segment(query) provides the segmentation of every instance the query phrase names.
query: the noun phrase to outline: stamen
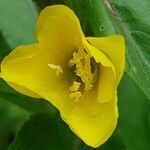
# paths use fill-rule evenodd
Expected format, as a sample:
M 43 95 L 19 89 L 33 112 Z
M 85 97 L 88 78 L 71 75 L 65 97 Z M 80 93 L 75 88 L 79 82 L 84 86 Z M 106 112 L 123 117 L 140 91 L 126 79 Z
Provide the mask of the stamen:
M 77 91 L 75 92 L 70 93 L 70 95 L 69 95 L 71 99 L 73 99 L 74 102 L 79 102 L 79 98 L 82 96 L 81 92 Z
M 83 47 L 78 50 L 78 51 L 73 53 L 73 57 L 69 62 L 69 66 L 70 68 L 74 68 L 73 72 L 76 74 L 74 74 L 75 78 L 74 77 L 75 81 L 74 80 L 72 87 L 71 85 L 70 90 L 71 91 L 70 95 L 69 95 L 71 99 L 72 99 L 76 102 L 78 102 L 80 97 L 82 96 L 82 92 L 91 90 L 96 80 L 97 76 L 97 72 L 98 70 L 97 65 L 92 58 L 90 54 L 86 52 L 86 51 Z M 80 84 L 84 84 L 84 86 L 83 86 Z M 76 82 L 79 81 L 81 82 Z M 78 76 L 78 80 L 77 78 Z M 84 87 L 84 90 L 83 88 Z
M 78 91 L 80 87 L 81 83 L 80 82 L 76 82 L 76 80 L 70 88 L 70 91 Z
M 94 77 L 91 71 L 91 66 L 90 62 L 91 60 L 91 56 L 87 53 L 86 53 L 84 49 L 79 49 L 78 53 L 76 52 L 73 53 L 73 59 L 70 60 L 69 65 L 70 67 L 74 65 L 76 65 L 76 69 L 75 71 L 77 76 L 79 76 L 84 84 L 85 84 L 85 91 L 87 91 L 91 89 L 92 88 L 93 80 Z
M 60 73 L 63 73 L 63 71 L 61 67 L 62 66 L 52 64 L 48 64 L 48 65 L 51 69 L 56 70 L 56 76 L 59 77 L 60 77 Z

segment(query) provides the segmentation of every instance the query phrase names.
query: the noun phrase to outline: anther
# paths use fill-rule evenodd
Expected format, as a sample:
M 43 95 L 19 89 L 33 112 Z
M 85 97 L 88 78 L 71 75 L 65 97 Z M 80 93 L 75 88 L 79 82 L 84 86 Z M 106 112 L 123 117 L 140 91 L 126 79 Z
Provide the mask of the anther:
M 63 73 L 63 71 L 61 67 L 62 66 L 52 64 L 48 64 L 48 65 L 51 69 L 56 70 L 56 76 L 59 77 L 60 77 L 60 73 Z

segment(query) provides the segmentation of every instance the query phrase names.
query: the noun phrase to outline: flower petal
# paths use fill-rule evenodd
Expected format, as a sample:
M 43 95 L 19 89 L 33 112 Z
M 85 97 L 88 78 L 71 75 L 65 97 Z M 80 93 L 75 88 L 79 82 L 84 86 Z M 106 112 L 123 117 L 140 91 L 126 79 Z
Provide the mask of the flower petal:
M 17 76 L 15 77 L 19 76 L 17 75 L 17 67 L 13 65 L 13 63 L 11 64 L 12 61 L 16 61 L 20 60 L 27 59 L 34 57 L 34 55 L 36 55 L 38 49 L 36 48 L 37 46 L 35 45 L 31 45 L 33 46 L 27 46 L 29 47 L 24 50 L 24 48 L 25 47 L 21 46 L 13 51 L 12 52 L 9 56 L 5 57 L 6 58 L 2 61 L 1 68 L 1 72 L 0 77 L 9 82 L 6 82 L 12 87 L 21 93 L 32 97 L 39 98 L 41 97 L 37 94 L 36 94 L 32 91 L 21 85 L 18 85 L 13 82 L 16 82 L 10 79 L 13 78 L 13 76 Z M 20 75 L 19 78 L 23 76 L 21 75 Z M 17 66 L 18 66 L 22 64 L 18 64 Z M 19 67 L 23 69 L 25 69 L 21 67 L 21 66 Z M 28 65 L 28 63 L 25 64 Z M 18 70 L 18 71 L 22 71 L 20 70 Z M 12 71 L 13 69 L 13 73 Z M 12 74 L 12 77 L 11 76 Z
M 69 91 L 70 83 L 68 80 L 68 76 L 66 76 L 65 71 L 58 78 L 56 75 L 56 71 L 52 69 L 47 65 L 50 64 L 54 64 L 61 61 L 62 58 L 60 56 L 60 60 L 56 59 L 55 58 L 55 54 L 51 53 L 48 56 L 48 53 L 44 54 L 42 49 L 41 51 L 41 46 L 37 44 L 36 45 L 22 46 L 19 47 L 12 51 L 3 61 L 1 65 L 1 76 L 4 80 L 8 82 L 8 84 L 20 92 L 33 97 L 41 97 L 46 99 L 53 103 L 57 108 L 67 114 L 68 113 L 72 110 L 72 107 L 74 107 L 74 103 L 72 101 L 69 97 Z M 61 64 L 63 70 L 63 62 L 59 64 Z
M 86 48 L 93 57 L 97 63 L 101 63 L 98 65 L 100 66 L 99 73 L 98 84 L 99 82 L 98 90 L 99 88 L 98 97 L 98 101 L 101 103 L 109 101 L 114 97 L 117 86 L 116 88 L 116 73 L 113 65 L 109 59 L 104 55 L 106 54 L 104 54 L 96 48 L 87 43 L 85 43 Z
M 118 114 L 117 103 L 116 105 L 117 98 L 116 96 L 110 101 L 106 103 L 99 103 L 97 102 L 97 98 L 95 90 L 91 91 L 83 97 L 78 105 L 74 108 L 67 121 L 70 126 L 75 133 L 87 144 L 94 147 L 97 147 L 102 144 L 110 137 L 113 132 L 115 128 L 117 123 Z
M 111 61 L 115 68 L 117 77 L 117 84 L 118 84 L 123 74 L 124 69 L 125 65 L 125 47 L 124 40 L 123 36 L 119 35 L 114 35 L 112 36 L 99 38 L 95 38 L 89 37 L 87 39 L 91 44 L 92 45 L 97 48 L 105 54 Z
M 7 84 L 12 87 L 17 91 L 25 95 L 36 98 L 41 98 L 41 96 L 40 96 L 36 93 L 35 93 L 27 88 L 23 86 L 13 83 L 8 81 Z
M 57 5 L 53 6 L 50 6 L 44 9 L 41 13 L 38 20 L 37 27 L 37 35 L 38 39 L 41 44 L 46 46 L 50 48 L 53 47 L 55 47 L 55 51 L 61 52 L 62 56 L 69 55 L 71 55 L 73 51 L 77 49 L 81 44 L 82 42 L 82 38 L 85 38 L 82 32 L 78 18 L 75 15 L 72 10 L 67 7 L 63 5 Z

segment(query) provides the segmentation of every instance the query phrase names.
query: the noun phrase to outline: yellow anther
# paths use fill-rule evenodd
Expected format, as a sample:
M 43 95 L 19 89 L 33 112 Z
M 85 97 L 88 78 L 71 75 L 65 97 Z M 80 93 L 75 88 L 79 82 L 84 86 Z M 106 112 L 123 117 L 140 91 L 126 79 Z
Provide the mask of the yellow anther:
M 70 95 L 69 95 L 71 99 L 73 99 L 74 102 L 79 102 L 79 98 L 82 96 L 81 92 L 77 91 L 75 92 L 70 93 Z
M 91 90 L 95 81 L 95 80 L 97 73 L 97 68 L 96 68 L 96 72 L 95 69 L 95 68 L 92 68 L 93 66 L 96 67 L 95 66 L 97 67 L 96 64 L 92 64 L 92 57 L 90 55 L 84 48 L 80 48 L 78 51 L 73 53 L 73 57 L 69 62 L 69 67 L 75 67 L 75 69 L 74 71 L 76 76 L 78 76 L 80 82 L 82 83 L 74 81 L 72 86 L 70 88 L 70 95 L 69 95 L 71 99 L 72 99 L 76 102 L 78 102 L 80 97 L 82 96 L 82 92 Z M 83 84 L 85 85 L 81 87 L 81 84 Z M 90 65 L 94 65 L 92 66 Z M 84 86 L 84 90 L 83 88 Z
M 74 65 L 76 65 L 76 71 L 75 69 L 76 75 L 80 77 L 85 86 L 85 91 L 87 91 L 91 89 L 92 88 L 93 80 L 94 82 L 94 77 L 91 71 L 91 56 L 82 48 L 83 49 L 79 49 L 78 52 L 74 52 L 73 55 L 73 59 L 70 60 L 69 65 L 70 67 Z
M 56 76 L 59 77 L 61 72 L 62 74 L 63 72 L 63 71 L 61 67 L 62 66 L 52 64 L 48 64 L 48 65 L 51 69 L 56 70 Z
M 78 91 L 80 87 L 81 83 L 79 82 L 75 82 L 77 81 L 73 82 L 73 84 L 70 88 L 70 91 Z

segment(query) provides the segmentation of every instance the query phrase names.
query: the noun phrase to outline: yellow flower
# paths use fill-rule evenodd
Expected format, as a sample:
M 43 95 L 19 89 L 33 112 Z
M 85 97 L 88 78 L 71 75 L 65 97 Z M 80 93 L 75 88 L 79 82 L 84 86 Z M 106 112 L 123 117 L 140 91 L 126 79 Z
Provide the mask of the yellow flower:
M 112 36 L 99 38 L 85 37 L 80 26 L 79 20 L 71 10 L 65 6 L 61 5 L 56 5 L 45 8 L 40 15 L 38 21 L 36 30 L 38 43 L 26 46 L 20 46 L 13 50 L 3 61 L 1 65 L 1 77 L 11 86 L 18 91 L 29 96 L 39 98 L 43 98 L 51 102 L 54 106 L 58 108 L 63 119 L 78 136 L 87 144 L 94 147 L 97 147 L 106 141 L 111 135 L 116 126 L 118 117 L 117 102 L 117 87 L 123 73 L 125 61 L 124 40 L 121 35 L 114 35 Z

